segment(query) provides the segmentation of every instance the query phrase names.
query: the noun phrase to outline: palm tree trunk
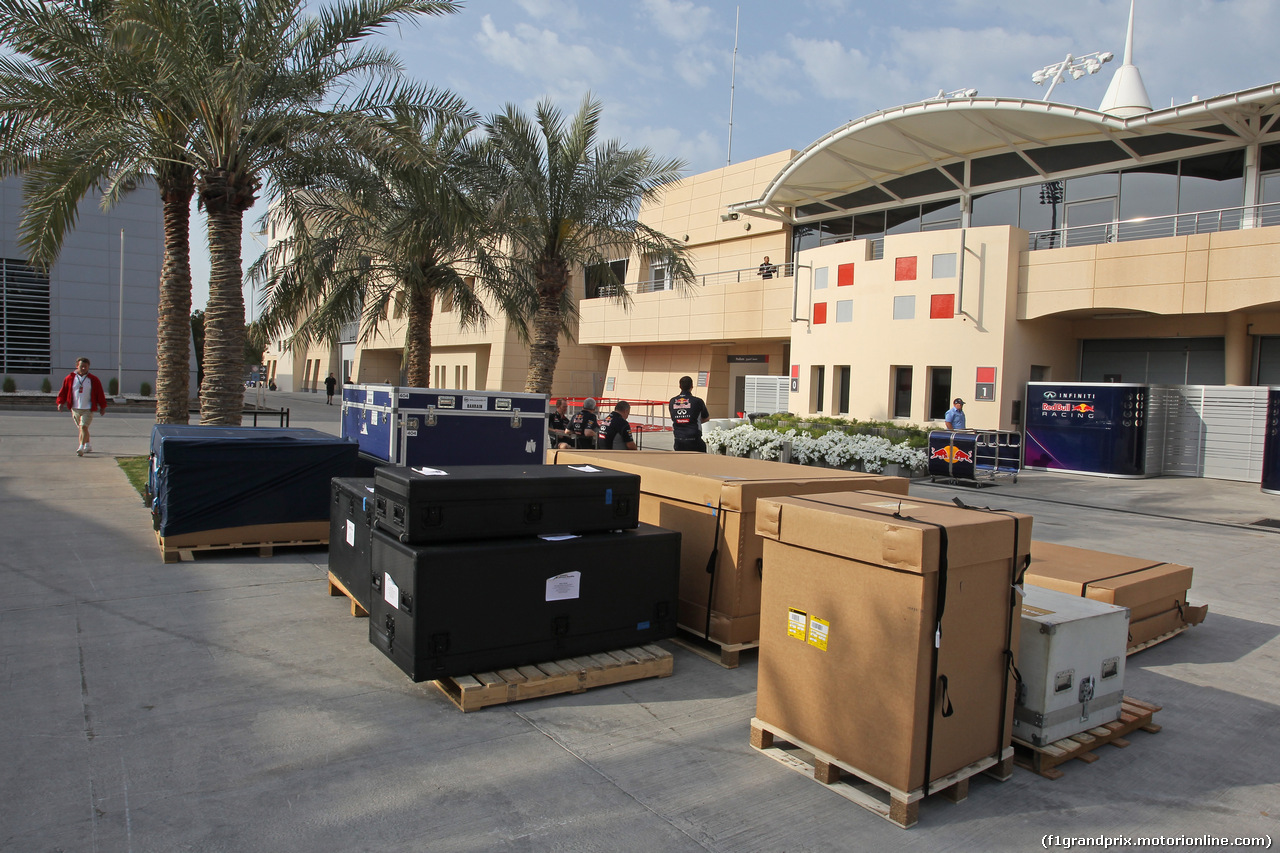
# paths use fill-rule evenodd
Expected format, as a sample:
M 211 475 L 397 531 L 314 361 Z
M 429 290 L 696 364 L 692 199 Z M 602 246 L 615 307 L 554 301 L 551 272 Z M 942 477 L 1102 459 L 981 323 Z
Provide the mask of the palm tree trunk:
M 186 424 L 189 420 L 189 389 L 191 321 L 191 284 L 189 230 L 190 204 L 194 189 L 193 176 L 189 171 L 185 176 L 172 180 L 162 189 L 164 233 L 164 255 L 158 304 L 156 400 L 156 423 L 161 424 Z
M 409 386 L 421 388 L 430 387 L 431 329 L 434 307 L 434 291 L 427 287 L 413 288 L 409 295 L 407 336 L 406 341 L 406 380 Z
M 525 392 L 550 394 L 559 354 L 558 338 L 562 324 L 559 295 L 543 290 L 540 295 L 538 308 L 533 319 L 529 356 L 530 360 L 526 383 Z
M 216 203 L 231 193 L 225 186 L 201 189 L 208 215 L 208 231 L 211 265 L 209 297 L 205 313 L 204 378 L 201 388 L 201 425 L 240 426 L 244 401 L 244 343 L 245 335 L 241 248 L 243 211 L 236 203 Z

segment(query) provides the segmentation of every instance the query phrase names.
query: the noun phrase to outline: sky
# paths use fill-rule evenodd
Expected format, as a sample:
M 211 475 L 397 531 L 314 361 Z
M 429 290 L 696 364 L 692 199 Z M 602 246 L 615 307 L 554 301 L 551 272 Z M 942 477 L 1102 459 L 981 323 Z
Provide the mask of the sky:
M 456 93 L 484 116 L 513 104 L 528 112 L 545 97 L 571 115 L 589 92 L 603 103 L 602 137 L 683 161 L 689 175 L 788 149 L 802 149 L 830 131 L 869 113 L 960 89 L 977 88 L 978 95 L 1043 99 L 1046 89 L 1031 82 L 1032 72 L 1071 55 L 1110 50 L 1116 58 L 1096 75 L 1063 82 L 1053 91 L 1053 101 L 1096 109 L 1123 55 L 1130 0 L 896 0 L 750 0 L 701 3 L 689 0 L 467 0 L 459 14 L 430 18 L 377 38 L 399 54 L 406 76 Z M 1134 57 L 1155 108 L 1280 81 L 1272 38 L 1280 28 L 1280 4 L 1272 0 L 1136 0 Z M 202 308 L 207 298 L 208 264 L 203 215 L 192 215 L 193 306 Z M 246 215 L 243 254 L 247 266 L 263 250 L 250 234 L 266 205 L 262 201 Z M 735 9 L 739 28 L 735 58 Z

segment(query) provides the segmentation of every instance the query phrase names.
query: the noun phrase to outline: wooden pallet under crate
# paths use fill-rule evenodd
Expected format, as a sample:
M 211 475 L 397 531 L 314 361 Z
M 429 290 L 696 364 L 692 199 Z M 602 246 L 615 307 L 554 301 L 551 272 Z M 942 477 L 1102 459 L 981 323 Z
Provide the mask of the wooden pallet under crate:
M 592 688 L 653 677 L 666 677 L 672 675 L 674 659 L 671 653 L 654 644 L 492 672 L 440 679 L 432 682 L 463 712 L 478 710 L 488 706 L 565 693 L 580 693 Z
M 256 549 L 259 557 L 272 557 L 276 547 L 327 546 L 329 537 L 329 521 L 253 525 L 166 536 L 161 536 L 157 530 L 156 535 L 164 563 L 193 560 L 196 552 L 227 550 Z
M 1057 767 L 1067 762 L 1077 759 L 1085 763 L 1097 761 L 1099 756 L 1092 751 L 1106 743 L 1121 749 L 1131 745 L 1125 736 L 1139 730 L 1151 733 L 1158 733 L 1162 727 L 1152 722 L 1153 715 L 1162 707 L 1128 697 L 1123 697 L 1121 718 L 1070 737 L 1040 746 L 1015 738 L 1014 743 L 1016 749 L 1015 762 L 1020 766 L 1051 780 L 1061 778 L 1065 773 Z
M 737 668 L 740 664 L 740 653 L 759 648 L 759 641 L 731 644 L 722 643 L 716 640 L 704 637 L 699 631 L 679 625 L 677 635 L 670 640 L 675 644 L 703 658 L 726 668 Z
M 345 596 L 349 599 L 351 612 L 352 617 L 367 617 L 369 614 L 357 601 L 353 595 L 348 591 L 343 583 L 330 571 L 328 574 L 328 592 L 331 597 Z
M 838 758 L 804 743 L 775 726 L 754 717 L 751 721 L 751 746 L 782 764 L 823 784 L 835 793 L 903 828 L 910 828 L 918 822 L 919 803 L 926 796 L 923 788 L 909 792 L 903 791 L 867 775 Z M 969 778 L 983 772 L 1000 781 L 1006 781 L 1012 773 L 1013 751 L 1012 747 L 1004 749 L 1001 761 L 988 756 L 931 783 L 929 794 L 938 794 L 955 804 L 968 798 Z

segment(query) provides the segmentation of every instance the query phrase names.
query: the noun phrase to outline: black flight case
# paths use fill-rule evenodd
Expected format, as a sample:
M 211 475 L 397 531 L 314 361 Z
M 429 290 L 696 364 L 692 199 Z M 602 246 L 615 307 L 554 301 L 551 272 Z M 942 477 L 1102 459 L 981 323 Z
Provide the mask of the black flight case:
M 329 552 L 328 569 L 366 613 L 369 607 L 371 580 L 371 539 L 374 510 L 374 481 L 372 477 L 362 478 L 335 478 L 331 480 Z
M 407 544 L 563 533 L 580 533 L 633 528 L 638 524 L 640 476 L 591 466 L 478 465 L 426 470 L 439 472 L 426 474 L 406 467 L 383 466 L 375 471 L 375 525 Z
M 509 668 L 640 645 L 675 635 L 680 555 L 680 533 L 643 523 L 636 529 L 563 538 L 534 537 L 409 546 L 375 528 L 372 541 L 373 581 L 369 611 L 370 640 L 415 682 Z

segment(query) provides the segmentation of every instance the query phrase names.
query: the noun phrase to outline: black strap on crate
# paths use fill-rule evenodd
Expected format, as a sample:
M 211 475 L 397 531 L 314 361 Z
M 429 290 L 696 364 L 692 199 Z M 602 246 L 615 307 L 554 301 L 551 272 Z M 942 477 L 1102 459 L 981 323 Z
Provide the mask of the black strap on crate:
M 709 574 L 708 592 L 704 630 L 704 639 L 710 641 L 710 632 L 713 602 L 720 535 L 723 514 L 722 499 L 717 502 L 714 519 L 713 544 L 705 571 Z

